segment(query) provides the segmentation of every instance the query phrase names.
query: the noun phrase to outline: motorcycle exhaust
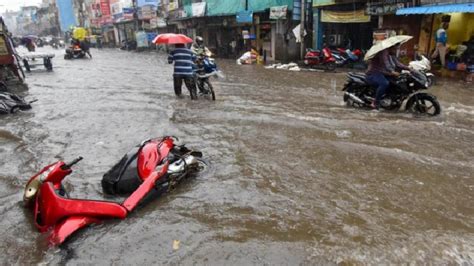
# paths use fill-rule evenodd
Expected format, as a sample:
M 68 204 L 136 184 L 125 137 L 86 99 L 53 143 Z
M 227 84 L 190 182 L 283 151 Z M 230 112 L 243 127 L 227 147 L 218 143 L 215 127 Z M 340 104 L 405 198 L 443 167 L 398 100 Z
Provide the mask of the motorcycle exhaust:
M 181 159 L 180 159 L 173 163 L 168 166 L 168 173 L 171 174 L 180 173 L 186 170 L 187 167 L 193 166 L 198 164 L 198 160 L 194 156 L 190 155 L 188 155 Z
M 360 104 L 365 104 L 365 102 L 361 99 L 353 94 L 348 92 L 345 92 L 345 95 L 349 96 L 351 99 Z

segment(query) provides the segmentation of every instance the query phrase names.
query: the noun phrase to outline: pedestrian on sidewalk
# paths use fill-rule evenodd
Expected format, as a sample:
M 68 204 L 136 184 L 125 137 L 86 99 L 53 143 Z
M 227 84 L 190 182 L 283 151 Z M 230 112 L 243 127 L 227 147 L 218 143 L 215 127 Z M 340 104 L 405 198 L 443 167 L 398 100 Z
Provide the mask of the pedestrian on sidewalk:
M 183 44 L 175 44 L 175 50 L 171 51 L 168 57 L 168 63 L 171 64 L 174 62 L 174 75 L 173 73 L 174 90 L 176 95 L 180 96 L 181 94 L 183 80 L 190 93 L 192 99 L 197 99 L 195 82 L 194 77 L 195 62 L 196 58 L 193 52 Z
M 439 55 L 442 67 L 446 66 L 445 65 L 445 61 L 447 49 L 447 36 L 448 38 L 446 31 L 449 27 L 449 23 L 445 22 L 443 22 L 440 27 L 437 31 L 435 36 L 436 46 L 434 51 L 431 57 L 433 59 L 432 60 L 438 57 Z

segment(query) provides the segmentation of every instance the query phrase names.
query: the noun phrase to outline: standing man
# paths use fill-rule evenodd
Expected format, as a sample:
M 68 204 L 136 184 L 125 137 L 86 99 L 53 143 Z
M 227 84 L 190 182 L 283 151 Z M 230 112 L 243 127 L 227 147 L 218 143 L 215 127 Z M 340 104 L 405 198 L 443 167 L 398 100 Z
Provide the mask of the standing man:
M 437 30 L 435 37 L 436 45 L 435 50 L 430 58 L 434 59 L 439 56 L 440 56 L 441 63 L 444 68 L 445 64 L 445 60 L 447 48 L 447 35 L 446 31 L 449 27 L 449 23 L 445 22 L 444 21 L 441 25 L 440 29 Z
M 197 99 L 196 87 L 194 80 L 194 62 L 196 58 L 192 51 L 183 44 L 175 44 L 175 49 L 169 54 L 168 59 L 168 63 L 171 64 L 174 62 L 174 72 L 173 77 L 175 94 L 180 97 L 181 91 L 183 80 L 190 93 L 191 99 Z

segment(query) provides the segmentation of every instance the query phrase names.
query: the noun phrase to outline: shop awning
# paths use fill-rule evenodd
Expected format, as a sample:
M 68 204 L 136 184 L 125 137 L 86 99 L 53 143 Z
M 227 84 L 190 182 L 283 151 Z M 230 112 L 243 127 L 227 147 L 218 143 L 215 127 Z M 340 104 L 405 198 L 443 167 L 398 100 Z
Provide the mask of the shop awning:
M 441 5 L 425 6 L 406 8 L 398 9 L 395 15 L 401 15 L 422 14 L 426 14 L 449 13 L 474 13 L 474 3 L 466 3 L 464 4 L 457 4 Z

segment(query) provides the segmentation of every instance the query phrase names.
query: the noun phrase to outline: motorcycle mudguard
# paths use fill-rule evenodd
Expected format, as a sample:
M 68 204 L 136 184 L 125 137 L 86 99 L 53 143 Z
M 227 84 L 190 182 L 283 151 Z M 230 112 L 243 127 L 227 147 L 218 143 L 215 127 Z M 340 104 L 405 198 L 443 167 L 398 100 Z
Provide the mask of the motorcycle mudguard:
M 62 244 L 68 237 L 76 231 L 88 225 L 101 223 L 101 220 L 93 217 L 85 216 L 72 216 L 63 220 L 59 223 L 55 225 L 51 233 L 48 238 L 48 241 L 50 245 L 54 246 Z

